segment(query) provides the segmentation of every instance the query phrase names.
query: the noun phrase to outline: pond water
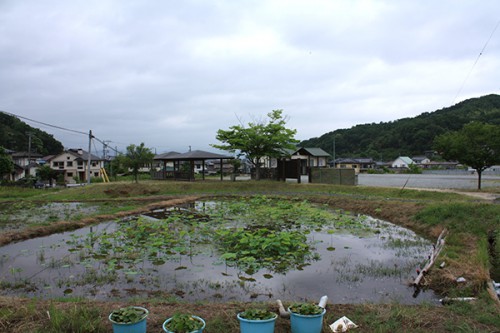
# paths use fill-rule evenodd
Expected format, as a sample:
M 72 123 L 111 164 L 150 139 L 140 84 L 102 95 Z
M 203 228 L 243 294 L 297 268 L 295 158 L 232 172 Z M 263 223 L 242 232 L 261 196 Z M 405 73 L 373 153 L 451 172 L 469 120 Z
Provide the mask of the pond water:
M 156 211 L 143 216 L 120 221 L 112 221 L 79 230 L 26 241 L 2 247 L 0 251 L 0 293 L 4 295 L 20 295 L 32 297 L 50 297 L 77 296 L 100 299 L 122 298 L 153 295 L 191 300 L 229 301 L 274 300 L 317 300 L 326 294 L 332 303 L 377 303 L 398 302 L 406 304 L 437 301 L 439 297 L 431 291 L 422 292 L 413 298 L 414 289 L 407 284 L 416 275 L 415 270 L 423 265 L 432 247 L 430 242 L 417 236 L 413 232 L 384 221 L 334 210 L 300 201 L 288 201 L 259 198 L 251 200 L 198 202 L 188 207 Z
M 2 215 L 0 218 L 0 230 L 6 231 L 9 230 L 16 230 L 24 228 L 26 224 L 35 225 L 45 225 L 49 223 L 57 221 L 81 218 L 97 212 L 100 208 L 96 205 L 91 205 L 74 202 L 57 202 L 40 205 L 33 203 L 21 202 L 13 205 L 11 204 L 0 204 L 0 211 L 2 211 Z

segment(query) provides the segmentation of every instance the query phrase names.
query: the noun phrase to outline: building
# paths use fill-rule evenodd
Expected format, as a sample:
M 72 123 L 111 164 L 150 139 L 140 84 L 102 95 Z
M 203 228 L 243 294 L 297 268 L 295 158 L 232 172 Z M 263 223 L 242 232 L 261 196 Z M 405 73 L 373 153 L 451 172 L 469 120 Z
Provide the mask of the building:
M 410 157 L 404 156 L 400 156 L 392 162 L 391 167 L 394 168 L 404 169 L 408 169 L 411 164 L 416 164 Z
M 8 151 L 13 161 L 14 165 L 14 171 L 11 175 L 9 180 L 16 181 L 23 178 L 30 177 L 36 177 L 38 166 L 43 163 L 41 154 L 24 152 L 20 152 Z
M 298 159 L 302 160 L 303 166 L 308 167 L 326 167 L 328 166 L 327 162 L 331 155 L 326 152 L 320 148 L 303 148 L 301 147 L 291 154 L 291 159 Z
M 356 174 L 364 172 L 375 169 L 376 163 L 370 158 L 339 158 L 334 161 L 334 167 L 340 169 L 354 169 Z
M 90 177 L 100 177 L 104 165 L 104 161 L 103 159 L 89 153 L 81 149 L 69 149 L 59 154 L 47 157 L 46 156 L 46 161 L 51 168 L 55 170 L 64 177 L 64 183 L 71 183 L 87 181 L 87 176 L 89 171 L 88 166 L 89 156 L 90 158 Z

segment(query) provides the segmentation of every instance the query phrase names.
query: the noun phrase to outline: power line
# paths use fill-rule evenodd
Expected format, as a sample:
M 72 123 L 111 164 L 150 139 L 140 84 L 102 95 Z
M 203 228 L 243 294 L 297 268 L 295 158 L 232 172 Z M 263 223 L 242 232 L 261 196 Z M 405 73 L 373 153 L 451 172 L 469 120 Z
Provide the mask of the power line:
M 466 76 L 455 97 L 452 104 L 455 104 L 458 97 L 464 87 L 466 82 L 473 71 L 480 58 L 484 52 L 486 48 L 493 36 L 500 24 L 500 20 L 499 20 L 493 30 L 488 39 L 484 45 L 482 49 L 478 55 L 470 70 Z
M 63 127 L 46 123 L 15 114 L 1 110 L 0 111 L 0 112 L 5 114 L 29 121 L 35 123 L 54 128 L 70 132 L 79 134 L 84 135 L 87 137 L 89 136 L 89 133 L 77 130 L 70 129 Z M 102 144 L 107 145 L 106 143 L 105 143 L 101 140 L 93 135 L 92 135 L 91 139 L 94 139 Z M 118 150 L 113 148 L 114 147 L 107 146 L 116 153 L 120 153 L 119 152 Z M 90 150 L 89 153 L 91 153 Z
M 84 132 L 70 129 L 55 125 L 48 124 L 43 122 L 34 120 L 26 117 L 21 116 L 8 112 L 0 110 L 0 112 L 5 113 L 5 114 L 29 121 L 40 124 L 50 127 L 55 128 L 62 130 L 64 130 L 70 132 L 86 135 L 86 136 L 89 134 Z

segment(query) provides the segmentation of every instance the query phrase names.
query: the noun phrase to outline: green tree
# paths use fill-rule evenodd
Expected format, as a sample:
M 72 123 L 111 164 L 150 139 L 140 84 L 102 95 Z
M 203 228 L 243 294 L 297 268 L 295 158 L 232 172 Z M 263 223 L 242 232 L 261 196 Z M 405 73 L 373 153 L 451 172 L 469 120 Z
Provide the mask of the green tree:
M 107 170 L 110 176 L 114 177 L 116 181 L 116 179 L 119 174 L 123 174 L 127 172 L 125 165 L 125 155 L 121 154 L 116 155 L 110 162 L 108 167 Z
M 489 167 L 500 163 L 500 125 L 495 125 L 476 122 L 472 122 L 464 126 L 461 130 L 445 133 L 435 138 L 434 145 L 435 149 L 440 153 L 442 157 L 448 160 L 456 160 L 461 163 L 475 169 L 478 175 L 478 190 L 481 190 L 481 177 L 484 170 Z
M 123 165 L 131 170 L 134 177 L 136 184 L 138 180 L 139 169 L 147 165 L 151 165 L 153 161 L 154 155 L 150 148 L 145 147 L 144 143 L 142 143 L 138 146 L 132 144 L 128 146 L 126 150 L 127 150 L 125 155 L 123 159 Z
M 2 179 L 5 175 L 9 174 L 14 171 L 14 164 L 12 159 L 10 155 L 8 155 L 3 147 L 0 147 L 0 179 Z
M 294 138 L 297 130 L 285 128 L 286 120 L 282 115 L 282 110 L 274 110 L 267 114 L 269 120 L 258 122 L 250 122 L 246 128 L 244 125 L 235 125 L 226 130 L 218 129 L 216 139 L 224 144 L 211 144 L 215 148 L 228 151 L 234 153 L 238 152 L 239 156 L 246 155 L 247 159 L 256 167 L 256 180 L 260 179 L 261 158 L 266 157 L 280 157 L 283 153 L 283 149 L 294 149 L 297 142 Z
M 48 180 L 50 185 L 52 185 L 52 180 L 57 178 L 58 174 L 58 172 L 50 167 L 49 165 L 41 165 L 43 166 L 39 166 L 37 170 L 37 176 L 42 180 Z

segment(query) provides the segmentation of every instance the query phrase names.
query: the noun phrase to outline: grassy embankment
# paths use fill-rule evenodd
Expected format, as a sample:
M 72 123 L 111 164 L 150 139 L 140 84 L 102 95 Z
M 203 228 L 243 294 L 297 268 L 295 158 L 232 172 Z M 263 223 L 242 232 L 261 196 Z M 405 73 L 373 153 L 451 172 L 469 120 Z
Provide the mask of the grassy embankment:
M 175 197 L 176 202 L 202 196 L 218 196 L 263 194 L 306 198 L 312 201 L 327 203 L 333 207 L 371 215 L 408 227 L 433 240 L 444 227 L 450 231 L 445 248 L 438 261 L 447 264 L 443 270 L 435 267 L 425 279 L 425 284 L 449 297 L 474 296 L 479 299 L 472 303 L 461 302 L 445 307 L 427 305 L 409 306 L 396 304 L 384 305 L 365 304 L 361 305 L 329 305 L 326 317 L 324 332 L 330 331 L 326 325 L 345 314 L 360 326 L 357 331 L 364 332 L 500 332 L 500 309 L 485 290 L 491 264 L 488 254 L 488 238 L 494 234 L 498 235 L 500 227 L 500 205 L 487 202 L 478 202 L 460 194 L 380 188 L 288 184 L 276 182 L 206 182 L 191 183 L 156 182 L 97 184 L 80 188 L 43 190 L 0 188 L 0 207 L 3 217 L 0 221 L 0 228 L 7 215 L 18 209 L 49 202 L 74 201 L 100 204 L 101 209 L 89 216 L 79 216 L 77 220 L 53 221 L 36 224 L 18 225 L 16 230 L 4 231 L 0 236 L 0 244 L 77 227 L 107 219 L 111 216 L 132 214 L 156 206 L 166 204 Z M 105 320 L 112 307 L 129 303 L 145 305 L 152 311 L 147 325 L 152 333 L 161 331 L 161 322 L 174 312 L 184 310 L 197 313 L 208 320 L 205 332 L 238 332 L 238 324 L 234 314 L 246 306 L 240 303 L 218 304 L 194 304 L 158 299 L 136 300 L 125 302 L 98 302 L 79 299 L 69 300 L 37 300 L 0 298 L 0 332 L 111 332 L 111 327 Z M 290 326 L 286 319 L 278 319 L 276 332 L 288 332 Z M 456 277 L 465 277 L 466 283 L 456 284 Z M 275 304 L 260 304 L 273 309 Z M 333 294 L 330 299 L 336 301 Z

